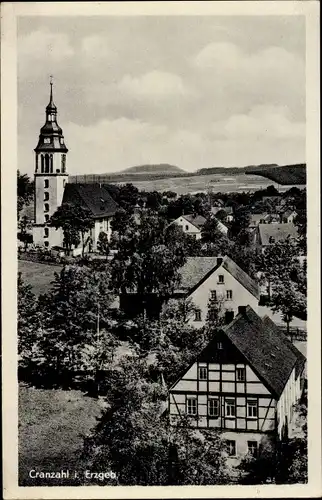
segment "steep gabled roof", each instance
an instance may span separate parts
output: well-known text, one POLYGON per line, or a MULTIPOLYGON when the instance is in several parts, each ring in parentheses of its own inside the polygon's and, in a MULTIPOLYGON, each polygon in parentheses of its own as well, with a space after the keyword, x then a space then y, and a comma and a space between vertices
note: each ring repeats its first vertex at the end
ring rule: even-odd
POLYGON ((274 242, 279 242, 287 239, 288 235, 293 238, 298 238, 298 231, 296 226, 292 223, 277 223, 273 224, 259 224, 258 227, 260 238, 261 244, 265 246, 270 244, 274 242))
POLYGON ((262 319, 254 312, 248 305, 244 313, 239 313, 233 321, 221 330, 229 339, 247 360, 250 365, 275 396, 279 399, 294 367, 297 377, 301 372, 305 362, 305 358, 301 352, 292 344, 270 318, 266 317, 262 319))
POLYGON ((184 218, 189 222, 199 229, 201 229, 204 224, 205 224, 206 220, 203 216, 197 215, 196 216, 192 214, 182 215, 183 219, 184 218))
POLYGON ((68 203, 81 206, 87 208, 92 214, 93 218, 101 218, 114 215, 119 205, 114 201, 108 191, 103 187, 98 184, 81 184, 67 183, 65 187, 63 199, 63 203, 68 203))
POLYGON ((180 269, 181 281, 180 288, 192 292, 216 270, 222 265, 225 270, 227 271, 242 285, 253 295, 257 298, 259 298, 259 285, 246 273, 231 259, 227 255, 223 258, 217 257, 188 257, 184 266, 180 269))

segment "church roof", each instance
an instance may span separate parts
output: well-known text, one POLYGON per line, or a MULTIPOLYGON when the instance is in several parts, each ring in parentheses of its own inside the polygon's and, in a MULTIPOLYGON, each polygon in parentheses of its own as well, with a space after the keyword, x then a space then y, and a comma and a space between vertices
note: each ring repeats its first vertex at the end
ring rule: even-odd
POLYGON ((94 218, 102 218, 114 215, 119 206, 113 199, 106 189, 98 184, 81 184, 67 183, 65 186, 62 204, 67 203, 81 206, 89 210, 94 218))

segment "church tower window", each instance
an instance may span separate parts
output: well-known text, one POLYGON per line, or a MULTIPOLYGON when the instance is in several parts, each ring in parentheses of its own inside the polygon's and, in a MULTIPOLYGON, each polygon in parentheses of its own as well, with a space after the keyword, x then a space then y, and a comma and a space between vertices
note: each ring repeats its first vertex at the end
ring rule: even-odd
POLYGON ((46 179, 44 181, 44 188, 48 188, 49 186, 49 181, 50 180, 46 179))
POLYGON ((50 192, 46 191, 44 193, 44 201, 48 201, 49 199, 49 193, 50 192))
POLYGON ((49 212, 49 205, 50 204, 46 203, 44 205, 44 210, 45 212, 49 212))

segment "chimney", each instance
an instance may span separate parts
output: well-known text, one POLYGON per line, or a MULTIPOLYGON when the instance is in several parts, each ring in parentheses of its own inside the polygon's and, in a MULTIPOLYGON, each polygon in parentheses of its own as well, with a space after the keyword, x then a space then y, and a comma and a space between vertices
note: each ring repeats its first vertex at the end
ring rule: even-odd
POLYGON ((244 316, 246 315, 246 306, 238 306, 238 313, 244 316))
POLYGON ((217 260, 217 264, 218 266, 222 264, 223 260, 223 258, 222 257, 218 257, 217 260))

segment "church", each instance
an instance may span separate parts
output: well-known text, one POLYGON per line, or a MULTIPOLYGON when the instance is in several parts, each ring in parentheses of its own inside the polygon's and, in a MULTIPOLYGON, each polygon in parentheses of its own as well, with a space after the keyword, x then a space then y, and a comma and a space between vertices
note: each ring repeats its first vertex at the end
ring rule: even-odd
MULTIPOLYGON (((56 229, 50 225, 50 218, 62 204, 67 203, 81 206, 91 212, 94 222, 94 226, 88 234, 92 250, 96 249, 100 232, 106 232, 109 242, 112 234, 111 221, 116 211, 119 207, 104 187, 98 184, 76 184, 68 183, 69 177, 67 163, 68 149, 65 143, 63 132, 57 121, 57 108, 53 99, 53 83, 50 81, 50 96, 49 103, 46 108, 46 121, 40 132, 38 143, 35 149, 35 171, 34 175, 35 185, 33 240, 33 244, 49 249, 54 246, 63 247, 64 236, 61 229, 56 229)), ((78 248, 74 249, 74 254, 81 253, 81 244, 78 248)), ((84 250, 89 251, 89 247, 84 250)))

